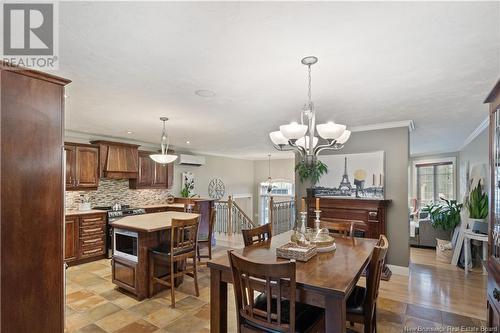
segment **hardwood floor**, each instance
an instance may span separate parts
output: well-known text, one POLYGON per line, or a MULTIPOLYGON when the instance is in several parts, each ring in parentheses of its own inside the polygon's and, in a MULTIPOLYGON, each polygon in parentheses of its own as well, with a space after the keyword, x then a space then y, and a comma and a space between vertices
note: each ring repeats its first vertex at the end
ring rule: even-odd
POLYGON ((411 248, 411 254, 410 273, 408 277, 398 275, 394 275, 389 282, 381 281, 380 296, 385 298, 428 307, 484 320, 486 319, 486 290, 487 276, 483 275, 480 267, 476 268, 466 276, 463 270, 453 265, 437 262, 435 258, 435 250, 429 249, 411 248))

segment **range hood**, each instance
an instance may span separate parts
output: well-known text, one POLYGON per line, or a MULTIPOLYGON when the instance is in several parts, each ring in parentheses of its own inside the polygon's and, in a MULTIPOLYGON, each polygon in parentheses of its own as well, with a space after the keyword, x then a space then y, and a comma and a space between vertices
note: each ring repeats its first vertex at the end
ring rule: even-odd
POLYGON ((116 142, 97 140, 99 141, 92 141, 91 143, 99 146, 99 169, 101 178, 124 179, 136 179, 138 176, 138 145, 116 142))

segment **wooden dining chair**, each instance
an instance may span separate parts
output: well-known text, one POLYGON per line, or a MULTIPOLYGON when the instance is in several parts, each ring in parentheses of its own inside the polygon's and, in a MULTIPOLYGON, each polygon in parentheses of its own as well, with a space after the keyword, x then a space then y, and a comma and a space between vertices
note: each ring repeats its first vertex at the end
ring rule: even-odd
POLYGON ((364 324, 364 333, 372 333, 377 331, 376 326, 376 319, 378 291, 384 262, 387 252, 389 244, 386 236, 381 235, 373 251, 371 259, 368 266, 366 282, 366 288, 358 286, 355 286, 347 301, 346 307, 347 309, 347 320, 353 325, 354 322, 364 324))
POLYGON ((296 302, 296 261, 283 262, 270 264, 254 262, 229 249, 228 253, 232 274, 237 313, 238 333, 255 332, 289 332, 293 333, 300 332, 324 332, 324 309, 296 302), (255 298, 255 292, 262 292, 255 298))
POLYGON ((321 226, 330 230, 334 235, 338 235, 344 237, 342 238, 353 237, 354 235, 354 222, 349 220, 323 218, 321 221, 321 226))
POLYGON ((252 229, 244 229, 242 230, 242 234, 244 242, 244 245, 247 246, 267 240, 272 238, 272 227, 270 223, 265 224, 252 229))
POLYGON ((172 223, 170 231, 170 242, 164 243, 157 247, 149 249, 149 298, 153 295, 155 284, 161 284, 171 288, 171 306, 175 308, 175 278, 186 275, 194 278, 195 292, 196 296, 199 297, 199 292, 197 276, 197 262, 196 258, 197 250, 197 238, 199 222, 198 216, 197 218, 182 220, 172 219, 172 223), (160 276, 155 276, 155 265, 165 265, 169 268, 167 274, 160 276), (192 259, 192 263, 188 263, 188 259, 192 259))
POLYGON ((212 206, 210 213, 208 229, 208 234, 206 235, 202 235, 198 237, 198 249, 197 247, 198 260, 201 261, 201 258, 208 258, 210 261, 212 258, 212 234, 216 219, 216 208, 212 206), (201 255, 200 252, 200 245, 205 245, 207 246, 208 254, 201 255))

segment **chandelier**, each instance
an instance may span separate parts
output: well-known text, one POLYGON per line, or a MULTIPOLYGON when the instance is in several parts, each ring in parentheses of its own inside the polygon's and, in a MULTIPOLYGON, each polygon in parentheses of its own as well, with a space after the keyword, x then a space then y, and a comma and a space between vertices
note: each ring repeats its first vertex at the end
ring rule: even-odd
POLYGON ((311 66, 318 62, 318 58, 314 56, 309 56, 302 59, 301 63, 307 67, 308 72, 308 100, 301 113, 300 120, 300 124, 296 122, 280 126, 278 131, 271 132, 269 135, 275 149, 282 151, 298 151, 307 164, 310 165, 315 163, 318 155, 321 151, 326 149, 333 150, 340 150, 349 139, 351 132, 347 130, 345 125, 329 122, 316 125, 315 111, 311 96, 311 66), (320 144, 319 138, 315 136, 315 128, 319 136, 323 139, 320 144))
POLYGON ((165 122, 168 121, 168 117, 161 117, 160 119, 163 123, 163 129, 161 139, 161 154, 152 154, 148 156, 157 163, 163 164, 167 164, 172 162, 176 160, 178 155, 168 154, 168 151, 169 141, 165 126, 165 122))

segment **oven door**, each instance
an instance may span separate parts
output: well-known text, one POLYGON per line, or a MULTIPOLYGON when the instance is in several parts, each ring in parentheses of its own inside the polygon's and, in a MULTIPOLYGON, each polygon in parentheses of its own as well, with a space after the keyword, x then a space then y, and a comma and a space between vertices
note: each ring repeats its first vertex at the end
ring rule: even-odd
POLYGON ((114 244, 113 253, 114 256, 119 257, 130 260, 136 262, 138 261, 138 236, 137 232, 130 231, 121 229, 113 228, 113 246, 114 244))

